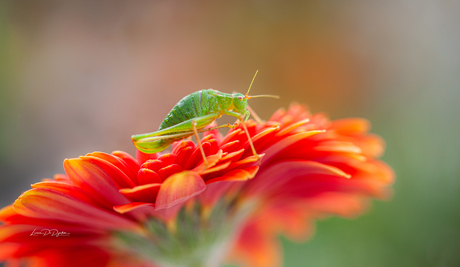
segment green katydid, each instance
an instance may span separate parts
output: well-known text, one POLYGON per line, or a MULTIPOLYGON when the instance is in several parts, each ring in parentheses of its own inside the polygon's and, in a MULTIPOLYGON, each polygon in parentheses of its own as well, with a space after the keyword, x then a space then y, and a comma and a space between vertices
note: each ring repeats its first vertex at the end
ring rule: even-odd
MULTIPOLYGON (((205 128, 215 120, 224 115, 229 115, 237 118, 239 122, 243 122, 247 120, 250 114, 260 123, 260 119, 250 108, 247 104, 247 100, 256 97, 268 97, 279 98, 278 96, 266 95, 248 96, 249 92, 257 74, 257 71, 253 78, 246 95, 239 93, 228 94, 211 89, 201 90, 186 96, 177 103, 169 113, 161 124, 158 131, 144 134, 133 135, 132 140, 137 149, 145 153, 156 153, 164 150, 176 141, 184 139, 194 135, 197 140, 202 155, 205 168, 207 167, 207 161, 198 133, 224 127, 234 128, 237 124, 226 124, 211 128, 205 128)), ((254 155, 260 162, 260 156, 257 154, 245 124, 241 123, 248 138, 249 143, 254 155)))

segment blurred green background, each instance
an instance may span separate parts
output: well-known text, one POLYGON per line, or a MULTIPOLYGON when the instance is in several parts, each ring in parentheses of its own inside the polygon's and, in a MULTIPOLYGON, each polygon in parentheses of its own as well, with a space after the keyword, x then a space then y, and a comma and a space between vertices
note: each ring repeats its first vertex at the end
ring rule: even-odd
POLYGON ((397 175, 393 198, 388 202, 375 201, 367 214, 354 219, 331 218, 318 222, 315 236, 306 244, 295 244, 283 239, 285 266, 343 267, 394 266, 460 266, 460 11, 460 1, 403 0, 399 1, 278 1, 272 0, 219 1, 0 1, 0 206, 8 205, 34 182, 62 171, 63 158, 78 156, 96 150, 104 151, 123 150, 134 153, 129 135, 155 130, 171 107, 182 97, 194 91, 211 87, 226 92, 245 92, 256 69, 260 71, 252 89, 254 94, 279 94, 282 100, 256 99, 250 103, 262 118, 268 118, 273 111, 295 100, 309 105, 314 112, 325 111, 334 119, 346 117, 365 117, 373 123, 373 131, 387 140, 387 150, 383 159, 393 167, 397 175))

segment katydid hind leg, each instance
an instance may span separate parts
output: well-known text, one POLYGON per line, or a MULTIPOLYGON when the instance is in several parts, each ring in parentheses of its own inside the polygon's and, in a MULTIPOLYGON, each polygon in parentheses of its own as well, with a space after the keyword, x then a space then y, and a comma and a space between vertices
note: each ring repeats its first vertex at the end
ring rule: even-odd
POLYGON ((201 153, 203 158, 204 168, 205 169, 207 169, 208 164, 205 153, 204 152, 200 138, 198 134, 197 127, 196 128, 196 123, 193 119, 192 124, 192 126, 194 134, 196 139, 201 153))
POLYGON ((134 144, 137 149, 145 153, 150 154, 160 152, 168 148, 174 142, 179 140, 184 139, 194 134, 192 133, 194 132, 186 132, 177 134, 172 135, 156 136, 141 139, 137 141, 133 141, 134 144))
POLYGON ((133 135, 131 140, 136 141, 147 138, 157 136, 163 136, 171 134, 176 134, 184 132, 191 132, 193 128, 192 127, 192 121, 195 121, 197 129, 201 129, 204 128, 210 124, 215 120, 221 116, 218 114, 211 114, 199 117, 185 121, 170 127, 153 132, 149 133, 133 135))

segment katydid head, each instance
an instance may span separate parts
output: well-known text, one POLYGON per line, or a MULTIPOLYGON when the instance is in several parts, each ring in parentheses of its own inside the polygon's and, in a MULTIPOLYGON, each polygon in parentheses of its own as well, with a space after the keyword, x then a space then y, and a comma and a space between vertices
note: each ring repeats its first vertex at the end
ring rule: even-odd
POLYGON ((233 93, 232 96, 233 101, 233 105, 235 109, 238 113, 242 114, 246 111, 247 103, 247 99, 244 94, 238 93, 233 93))
POLYGON ((279 99, 279 96, 273 95, 261 95, 249 96, 249 93, 251 89, 253 83, 257 75, 258 71, 259 70, 257 70, 251 82, 247 92, 245 95, 238 93, 233 93, 232 96, 233 101, 233 105, 238 112, 242 114, 246 112, 247 102, 248 99, 260 97, 267 97, 279 99))
POLYGON ((256 95, 254 96, 244 95, 240 93, 233 93, 232 96, 233 101, 233 105, 236 111, 242 114, 246 111, 247 105, 247 100, 253 98, 263 97, 267 97, 279 99, 279 96, 275 95, 256 95))

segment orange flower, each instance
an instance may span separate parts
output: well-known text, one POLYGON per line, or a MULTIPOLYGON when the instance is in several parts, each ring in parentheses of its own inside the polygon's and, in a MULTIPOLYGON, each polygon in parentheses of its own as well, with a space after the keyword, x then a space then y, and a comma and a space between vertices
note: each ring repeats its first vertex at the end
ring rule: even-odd
POLYGON ((369 197, 385 198, 389 195, 387 187, 393 180, 392 170, 382 162, 375 159, 383 153, 383 141, 377 136, 366 133, 370 125, 363 119, 347 119, 330 122, 324 114, 309 114, 304 106, 293 104, 288 111, 278 110, 268 122, 259 125, 251 121, 245 122, 257 152, 263 155, 260 167, 252 153, 246 136, 241 126, 233 129, 223 138, 216 130, 208 132, 201 141, 209 164, 205 170, 199 149, 192 141, 185 140, 174 143, 171 153, 149 155, 138 152, 136 160, 125 152, 118 151, 111 154, 96 152, 74 159, 64 160, 65 173, 32 185, 32 189, 22 194, 15 203, 0 211, 0 220, 5 223, 0 228, 0 260, 7 260, 11 263, 25 261, 34 266, 219 266, 224 258, 248 266, 279 266, 281 257, 276 237, 280 233, 297 240, 307 237, 313 220, 329 214, 352 216, 364 210, 369 197), (58 237, 44 234, 46 229, 64 233, 58 237))
POLYGON ((159 156, 155 154, 149 155, 138 151, 138 159, 141 164, 137 169, 137 177, 132 177, 132 182, 121 187, 120 192, 122 194, 133 202, 125 205, 115 206, 115 210, 121 213, 148 206, 154 207, 156 211, 176 206, 201 193, 211 184, 218 182, 226 182, 245 181, 253 177, 258 170, 258 166, 253 166, 257 159, 251 155, 243 156, 245 148, 237 149, 228 141, 222 142, 220 134, 216 131, 210 131, 201 141, 205 154, 209 156, 207 169, 204 168, 199 148, 191 141, 175 142, 171 153, 159 156))
MULTIPOLYGON (((234 261, 250 266, 270 267, 279 265, 281 258, 279 246, 276 237, 281 233, 295 240, 304 240, 312 228, 309 224, 315 219, 331 214, 349 217, 357 215, 365 209, 369 197, 387 198, 389 194, 388 186, 394 181, 394 175, 392 169, 384 163, 376 159, 383 153, 384 143, 380 137, 368 133, 370 126, 365 119, 346 119, 331 121, 323 114, 310 114, 304 106, 293 104, 288 111, 279 110, 272 116, 267 125, 280 125, 281 129, 264 137, 264 141, 255 142, 256 149, 265 153, 264 159, 256 176, 245 184, 239 193, 242 198, 257 198, 259 204, 258 208, 247 220, 235 244, 232 256, 234 261)), ((256 132, 263 131, 266 125, 257 125, 256 132)))

